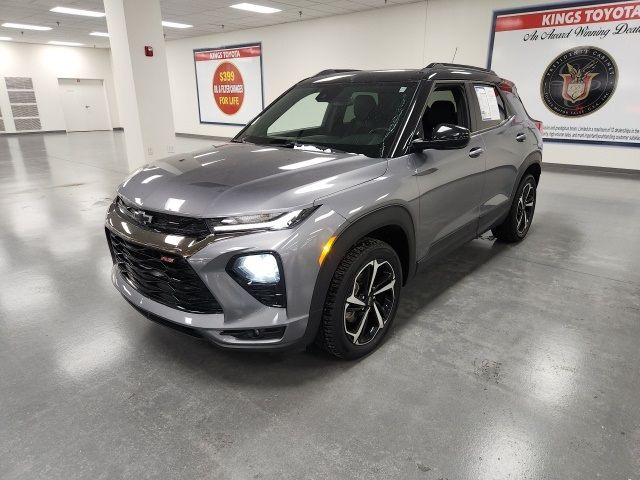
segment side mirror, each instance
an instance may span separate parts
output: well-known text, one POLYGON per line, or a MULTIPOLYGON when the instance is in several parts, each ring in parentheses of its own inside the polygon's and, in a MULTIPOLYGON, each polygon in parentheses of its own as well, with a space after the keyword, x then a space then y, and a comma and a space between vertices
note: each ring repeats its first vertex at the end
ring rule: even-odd
POLYGON ((470 130, 464 127, 450 124, 440 124, 433 130, 432 139, 429 140, 419 139, 414 140, 411 144, 411 151, 418 152, 428 149, 447 150, 464 148, 470 143, 470 130))

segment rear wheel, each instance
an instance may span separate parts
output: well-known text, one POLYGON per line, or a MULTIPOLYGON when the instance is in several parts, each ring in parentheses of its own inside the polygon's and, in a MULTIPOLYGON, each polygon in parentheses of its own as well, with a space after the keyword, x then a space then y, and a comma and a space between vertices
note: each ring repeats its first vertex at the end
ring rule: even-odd
POLYGON ((522 180, 516 192, 515 198, 508 215, 504 222, 500 225, 492 228, 492 232, 496 238, 502 241, 511 243, 518 242, 524 239, 529 231, 535 210, 536 198, 536 190, 537 186, 536 181, 533 175, 527 174, 522 180))
POLYGON ((360 358, 374 350, 383 340, 396 314, 402 282, 402 273, 399 259, 395 251, 386 243, 376 239, 366 238, 350 249, 338 266, 330 284, 323 311, 322 322, 316 343, 327 352, 339 358, 350 359, 360 358))

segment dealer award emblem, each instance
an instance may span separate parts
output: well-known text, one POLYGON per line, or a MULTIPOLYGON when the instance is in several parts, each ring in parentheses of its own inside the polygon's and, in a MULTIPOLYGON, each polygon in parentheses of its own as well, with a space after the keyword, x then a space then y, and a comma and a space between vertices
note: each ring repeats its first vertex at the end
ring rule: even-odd
POLYGON ((579 47, 564 52, 554 59, 544 73, 541 84, 541 95, 546 106, 555 114, 566 117, 578 117, 590 114, 601 108, 611 97, 615 91, 618 73, 616 63, 608 53, 595 47, 579 47))

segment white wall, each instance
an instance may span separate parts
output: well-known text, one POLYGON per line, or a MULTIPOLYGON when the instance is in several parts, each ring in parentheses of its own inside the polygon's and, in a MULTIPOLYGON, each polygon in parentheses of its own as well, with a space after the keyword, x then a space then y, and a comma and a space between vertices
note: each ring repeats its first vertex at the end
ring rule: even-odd
POLYGON ((111 72, 110 49, 69 47, 11 42, 0 42, 0 103, 7 128, 13 124, 5 119, 10 116, 10 107, 3 77, 22 76, 32 78, 40 115, 42 130, 65 130, 65 119, 58 86, 58 78, 103 79, 105 87, 112 125, 119 128, 120 124, 111 72))
MULTIPOLYGON (((533 5, 535 0, 430 0, 406 5, 392 6, 370 11, 241 31, 197 37, 166 42, 176 132, 230 137, 238 131, 237 127, 199 124, 192 50, 196 48, 214 47, 260 41, 263 45, 264 91, 266 105, 294 83, 325 68, 356 68, 363 69, 418 68, 434 61, 450 62, 457 46, 456 62, 482 66, 486 65, 493 10, 533 5)), ((549 143, 545 147, 544 159, 549 162, 633 169, 640 169, 640 148, 587 146, 549 143)))
POLYGON ((232 136, 238 131, 238 127, 199 124, 192 49, 196 48, 213 47, 262 41, 265 106, 294 83, 327 68, 415 68, 424 66, 423 53, 425 22, 424 2, 395 7, 260 28, 166 42, 176 132, 226 136, 232 136))

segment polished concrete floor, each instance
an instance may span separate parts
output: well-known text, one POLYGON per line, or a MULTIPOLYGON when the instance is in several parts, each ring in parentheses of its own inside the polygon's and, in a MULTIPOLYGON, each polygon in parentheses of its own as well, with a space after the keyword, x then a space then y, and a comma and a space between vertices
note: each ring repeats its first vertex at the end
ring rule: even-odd
MULTIPOLYGON (((110 261, 102 225, 105 210, 126 170, 120 133, 0 137, 0 477, 4 479, 326 479, 640 479, 640 181, 639 177, 550 172, 543 175, 534 225, 526 241, 513 247, 496 244, 488 237, 474 241, 417 278, 406 288, 396 324, 384 346, 370 357, 355 363, 336 362, 314 352, 283 355, 230 353, 146 321, 120 298, 109 282, 110 261)), ((181 139, 179 149, 192 149, 204 142, 181 139)))

